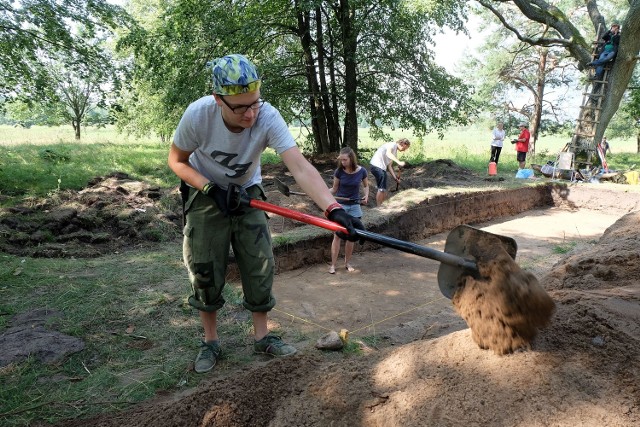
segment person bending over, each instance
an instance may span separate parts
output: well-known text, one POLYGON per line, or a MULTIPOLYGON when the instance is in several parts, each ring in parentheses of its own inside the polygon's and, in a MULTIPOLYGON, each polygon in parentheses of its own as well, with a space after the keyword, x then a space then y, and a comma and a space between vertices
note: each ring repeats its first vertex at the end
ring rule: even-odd
POLYGON ((391 174, 395 181, 399 183, 400 179, 394 170, 393 165, 394 161, 401 167, 405 166, 406 162, 398 160, 397 155, 398 151, 403 152, 410 148, 410 140, 403 138, 393 142, 389 142, 379 147, 374 154, 370 162, 371 168, 371 172, 376 179, 377 186, 376 203, 378 207, 385 201, 387 194, 387 171, 391 174))
POLYGON ((295 353, 296 349, 268 331, 267 316, 276 303, 272 290, 274 275, 274 257, 266 212, 248 207, 239 208, 226 202, 235 195, 229 190, 240 187, 251 198, 267 199, 261 185, 260 154, 268 147, 280 155, 285 165, 302 188, 324 212, 329 219, 344 226, 348 232, 347 239, 357 240, 356 228, 363 229, 362 223, 348 214, 336 201, 318 172, 302 155, 279 112, 261 97, 261 79, 254 64, 242 55, 233 54, 212 60, 213 95, 205 96, 189 105, 178 124, 168 156, 168 165, 183 183, 181 187, 185 217, 183 253, 192 288, 189 304, 198 310, 205 335, 195 361, 194 370, 200 374, 214 368, 221 351, 217 325, 217 313, 225 303, 222 293, 225 282, 230 245, 240 272, 243 294, 243 306, 252 313, 254 332, 254 352, 277 356, 287 356, 295 353))

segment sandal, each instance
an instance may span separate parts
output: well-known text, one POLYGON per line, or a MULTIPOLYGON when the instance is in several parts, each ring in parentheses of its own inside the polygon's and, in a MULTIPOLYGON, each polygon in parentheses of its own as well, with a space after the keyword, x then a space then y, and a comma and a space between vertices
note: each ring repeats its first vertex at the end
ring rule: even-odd
POLYGON ((334 266, 330 266, 329 271, 330 274, 335 274, 335 268, 334 266))

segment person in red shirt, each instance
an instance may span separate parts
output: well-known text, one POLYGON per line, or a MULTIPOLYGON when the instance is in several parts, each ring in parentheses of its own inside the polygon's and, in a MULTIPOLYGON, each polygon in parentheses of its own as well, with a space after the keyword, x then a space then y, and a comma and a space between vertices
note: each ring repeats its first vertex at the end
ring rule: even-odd
POLYGON ((520 136, 516 139, 512 140, 512 143, 516 143, 515 147, 517 152, 517 160, 519 163, 519 169, 525 169, 525 164, 526 156, 529 150, 530 133, 528 129, 528 124, 522 121, 519 125, 520 131, 520 136))

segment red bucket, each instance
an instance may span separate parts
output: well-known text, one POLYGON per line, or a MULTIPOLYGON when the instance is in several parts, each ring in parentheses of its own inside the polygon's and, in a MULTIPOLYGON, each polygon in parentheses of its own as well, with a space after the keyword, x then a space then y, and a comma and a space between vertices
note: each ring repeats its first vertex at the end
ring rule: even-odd
POLYGON ((497 163, 495 162, 490 162, 488 166, 488 175, 493 176, 497 174, 497 163))

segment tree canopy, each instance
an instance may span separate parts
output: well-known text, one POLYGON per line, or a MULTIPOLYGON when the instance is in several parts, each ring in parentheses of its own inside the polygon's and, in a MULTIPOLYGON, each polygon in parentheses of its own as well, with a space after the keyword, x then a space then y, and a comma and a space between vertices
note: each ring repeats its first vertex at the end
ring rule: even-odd
MULTIPOLYGON (((384 125, 411 129, 420 135, 432 129, 442 130, 451 122, 464 123, 473 110, 469 97, 469 88, 461 80, 451 76, 434 62, 432 34, 443 26, 462 29, 464 3, 452 0, 406 2, 394 0, 360 1, 308 1, 196 2, 192 0, 180 0, 154 10, 158 19, 148 19, 120 40, 120 45, 134 56, 134 79, 131 88, 139 96, 157 101, 166 115, 176 123, 182 110, 192 101, 210 92, 210 78, 206 64, 213 58, 230 53, 244 53, 256 63, 264 76, 263 97, 280 109, 288 122, 295 120, 310 126, 314 138, 313 149, 318 152, 334 151, 344 144, 357 149, 359 119, 367 120, 374 135, 381 136, 384 125)), ((122 106, 128 117, 135 117, 140 104, 131 103, 122 106)))
POLYGON ((121 7, 111 4, 103 0, 24 0, 18 1, 0 0, 0 99, 9 100, 18 98, 27 101, 43 97, 51 89, 50 59, 54 56, 62 57, 67 68, 103 68, 108 62, 100 48, 90 41, 114 29, 128 24, 128 16, 121 7))
POLYGON ((622 30, 618 53, 611 69, 610 78, 598 122, 595 129, 595 141, 600 141, 608 125, 619 106, 625 91, 632 77, 640 49, 640 0, 629 0, 625 2, 615 2, 619 7, 618 14, 607 20, 601 11, 601 6, 597 0, 586 0, 581 8, 576 8, 577 3, 572 1, 559 1, 549 2, 542 0, 476 0, 484 7, 493 13, 498 20, 522 42, 533 46, 554 47, 562 47, 577 61, 579 70, 585 70, 588 62, 593 60, 593 41, 607 29, 616 18, 620 18, 622 30), (542 25, 545 30, 528 33, 510 23, 505 14, 514 9, 518 11, 528 19, 542 25), (581 20, 580 14, 591 23, 591 27, 585 30, 579 24, 581 20), (567 15, 568 10, 573 14, 567 15))

